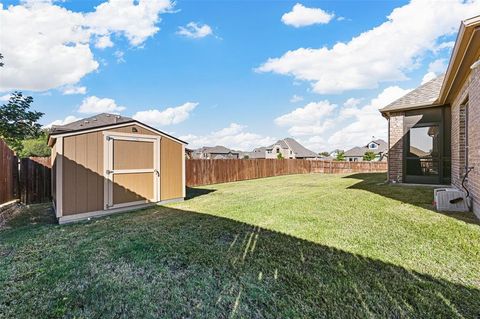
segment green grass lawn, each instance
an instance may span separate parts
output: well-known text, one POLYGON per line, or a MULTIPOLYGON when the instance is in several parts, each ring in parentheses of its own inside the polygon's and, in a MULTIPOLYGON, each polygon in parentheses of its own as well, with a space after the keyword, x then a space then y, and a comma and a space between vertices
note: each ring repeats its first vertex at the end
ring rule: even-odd
POLYGON ((313 174, 278 177, 202 187, 190 190, 189 199, 184 202, 65 226, 54 225, 48 205, 33 206, 10 222, 8 229, 0 230, 0 317, 13 318, 81 317, 110 318, 162 317, 258 318, 341 317, 350 318, 383 317, 452 318, 478 318, 480 314, 480 226, 471 214, 439 214, 432 210, 432 188, 382 185, 384 174, 326 175, 313 174))

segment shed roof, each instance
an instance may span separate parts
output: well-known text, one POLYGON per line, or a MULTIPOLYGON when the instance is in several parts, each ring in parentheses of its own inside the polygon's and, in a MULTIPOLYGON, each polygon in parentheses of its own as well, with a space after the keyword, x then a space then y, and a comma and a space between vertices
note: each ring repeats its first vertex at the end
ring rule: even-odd
POLYGON ((444 74, 434 79, 429 81, 398 99, 388 105, 380 110, 382 113, 387 112, 397 111, 410 109, 415 108, 432 106, 436 105, 440 92, 444 78, 444 74))
POLYGON ((49 134, 53 139, 57 135, 61 134, 70 133, 81 132, 90 130, 95 129, 99 129, 104 127, 108 127, 121 124, 132 123, 137 123, 151 130, 166 136, 184 144, 188 144, 188 143, 157 129, 151 127, 132 118, 123 116, 116 114, 104 113, 96 115, 86 118, 64 125, 53 125, 50 129, 49 134))

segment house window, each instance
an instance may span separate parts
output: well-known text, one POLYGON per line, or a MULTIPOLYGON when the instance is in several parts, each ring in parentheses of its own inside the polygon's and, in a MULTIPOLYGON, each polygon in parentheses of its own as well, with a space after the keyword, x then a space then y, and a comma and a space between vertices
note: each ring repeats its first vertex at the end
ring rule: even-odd
POLYGON ((379 146, 375 143, 370 143, 369 145, 369 149, 377 149, 378 147, 379 146))
POLYGON ((276 150, 277 155, 279 152, 280 154, 280 149, 278 147, 276 150))
POLYGON ((406 165, 406 171, 407 175, 422 176, 435 176, 439 174, 439 144, 440 140, 439 127, 438 125, 429 125, 431 126, 416 127, 410 128, 409 141, 409 146, 406 165))

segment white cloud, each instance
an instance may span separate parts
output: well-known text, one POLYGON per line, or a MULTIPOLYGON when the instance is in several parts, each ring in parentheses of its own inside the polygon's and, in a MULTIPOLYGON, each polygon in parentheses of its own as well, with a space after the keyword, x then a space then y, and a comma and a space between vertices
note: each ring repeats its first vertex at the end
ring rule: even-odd
POLYGON ((101 49, 102 49, 115 46, 111 39, 109 35, 106 35, 97 37, 95 43, 95 47, 101 49))
POLYGON ((82 95, 86 94, 87 90, 88 89, 84 86, 66 86, 62 88, 61 87, 62 94, 65 95, 69 95, 82 94, 82 95))
POLYGON ((202 38, 207 36, 213 34, 213 32, 210 26, 206 24, 200 24, 195 22, 191 22, 184 26, 180 26, 178 29, 177 34, 183 36, 191 38, 196 39, 202 38))
POLYGON ((440 74, 445 72, 448 66, 447 64, 447 60, 445 59, 437 59, 430 63, 428 68, 428 72, 433 72, 436 74, 440 74))
POLYGON ((189 143, 189 147, 194 148, 198 148, 204 146, 209 146, 222 145, 232 149, 247 151, 260 146, 265 146, 274 143, 276 139, 274 138, 246 131, 246 126, 235 123, 231 123, 229 126, 202 136, 199 136, 191 134, 179 137, 189 143))
POLYGON ((334 15, 323 10, 319 8, 310 8, 306 7, 299 3, 296 3, 290 12, 284 14, 281 19, 284 24, 293 26, 297 28, 300 27, 307 26, 315 24, 325 24, 329 22, 333 19, 334 15))
POLYGON ((422 85, 436 78, 437 76, 435 72, 427 72, 423 77, 421 83, 422 85))
POLYGON ((56 120, 47 125, 43 126, 43 128, 49 128, 53 126, 54 125, 60 126, 61 125, 65 125, 74 122, 78 120, 80 120, 80 118, 78 118, 72 115, 68 116, 65 119, 61 120, 56 120))
POLYGON ((299 102, 304 100, 305 99, 301 96, 294 94, 290 100, 291 103, 294 103, 299 102))
POLYGON ((356 107, 357 105, 361 103, 362 99, 360 98, 350 98, 346 100, 343 105, 348 108, 356 107))
POLYGON ((1 102, 5 102, 9 101, 11 94, 6 94, 1 96, 0 95, 0 100, 1 102))
POLYGON ((343 149, 361 145, 367 142, 373 136, 386 139, 387 135, 387 122, 380 114, 379 109, 387 105, 411 91, 410 89, 403 89, 397 86, 391 86, 383 90, 378 96, 374 98, 366 105, 359 107, 348 107, 341 110, 337 119, 333 119, 339 129, 332 134, 328 140, 328 144, 333 148, 339 148, 343 149))
POLYGON ((324 101, 307 103, 303 108, 298 108, 291 112, 278 117, 274 121, 276 125, 289 127, 288 132, 294 136, 299 136, 320 134, 334 126, 334 122, 327 119, 337 106, 326 100, 324 101))
POLYGON ((73 85, 77 83, 86 75, 98 69, 99 63, 95 60, 91 47, 91 41, 99 48, 111 46, 110 34, 124 35, 132 46, 142 45, 147 38, 154 35, 158 30, 157 24, 160 20, 159 14, 168 11, 172 5, 168 0, 142 0, 138 1, 128 0, 123 1, 111 0, 98 5, 93 12, 83 13, 70 11, 56 4, 46 1, 32 1, 6 7, 0 4, 0 20, 2 24, 0 39, 5 65, 2 71, 2 80, 0 84, 0 91, 21 90, 43 91, 67 85, 73 85))
POLYGON ((127 109, 123 106, 118 106, 114 100, 109 98, 99 98, 95 96, 91 96, 84 99, 78 110, 79 113, 100 113, 104 112, 117 113, 127 109))
POLYGON ((141 0, 137 1, 131 0, 111 0, 101 4, 96 7, 94 12, 88 13, 85 16, 86 23, 91 29, 93 33, 106 36, 115 33, 121 33, 129 40, 130 44, 136 46, 140 45, 149 37, 153 36, 159 29, 156 25, 160 20, 159 15, 172 9, 172 3, 168 0, 141 0))
POLYGON ((115 54, 113 54, 116 59, 116 61, 118 64, 123 63, 127 62, 126 61, 124 58, 124 52, 120 50, 118 50, 113 53, 115 54))
POLYGON ((330 48, 324 47, 318 49, 308 48, 301 48, 287 52, 279 58, 271 58, 258 68, 258 72, 274 72, 279 74, 292 76, 297 80, 310 81, 314 92, 321 93, 337 93, 347 90, 378 87, 378 83, 408 79, 406 73, 415 68, 428 51, 433 51, 440 44, 436 43, 445 36, 453 34, 458 30, 459 21, 471 16, 473 12, 480 12, 480 0, 464 2, 460 0, 450 1, 428 1, 414 0, 408 4, 393 10, 384 23, 353 38, 348 42, 339 42, 330 48))
POLYGON ((331 105, 329 101, 326 100, 318 102, 313 102, 309 103, 302 108, 298 108, 291 112, 283 115, 275 119, 275 123, 280 126, 286 126, 301 125, 314 124, 321 120, 332 112, 336 105, 332 104, 331 105))
POLYGON ((182 122, 189 118, 190 114, 196 107, 198 103, 191 102, 187 102, 182 105, 175 107, 170 107, 162 111, 155 109, 137 112, 133 117, 135 119, 139 121, 154 125, 168 125, 177 124, 182 122))

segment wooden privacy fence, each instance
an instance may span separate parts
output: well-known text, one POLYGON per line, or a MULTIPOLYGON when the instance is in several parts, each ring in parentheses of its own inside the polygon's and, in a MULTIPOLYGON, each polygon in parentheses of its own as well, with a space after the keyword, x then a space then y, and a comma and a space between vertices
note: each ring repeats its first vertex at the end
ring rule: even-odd
POLYGON ((50 157, 35 157, 18 159, 13 151, 8 147, 4 141, 0 140, 0 204, 2 204, 17 199, 26 204, 39 203, 50 201, 51 197, 51 170, 50 157))
POLYGON ((20 198, 21 202, 27 204, 47 202, 51 200, 51 170, 50 157, 31 157, 29 158, 22 158, 20 162, 20 172, 19 176, 20 192, 20 198))
POLYGON ((19 198, 19 191, 18 168, 18 160, 13 151, 8 147, 4 141, 0 140, 0 204, 14 200, 19 198))
POLYGON ((346 173, 383 172, 387 171, 387 162, 357 162, 335 161, 305 160, 290 159, 288 160, 264 159, 243 159, 239 160, 225 159, 208 160, 198 159, 188 159, 186 162, 186 185, 190 187, 197 186, 237 181, 260 178, 284 175, 296 174, 317 173, 333 174, 346 173))

